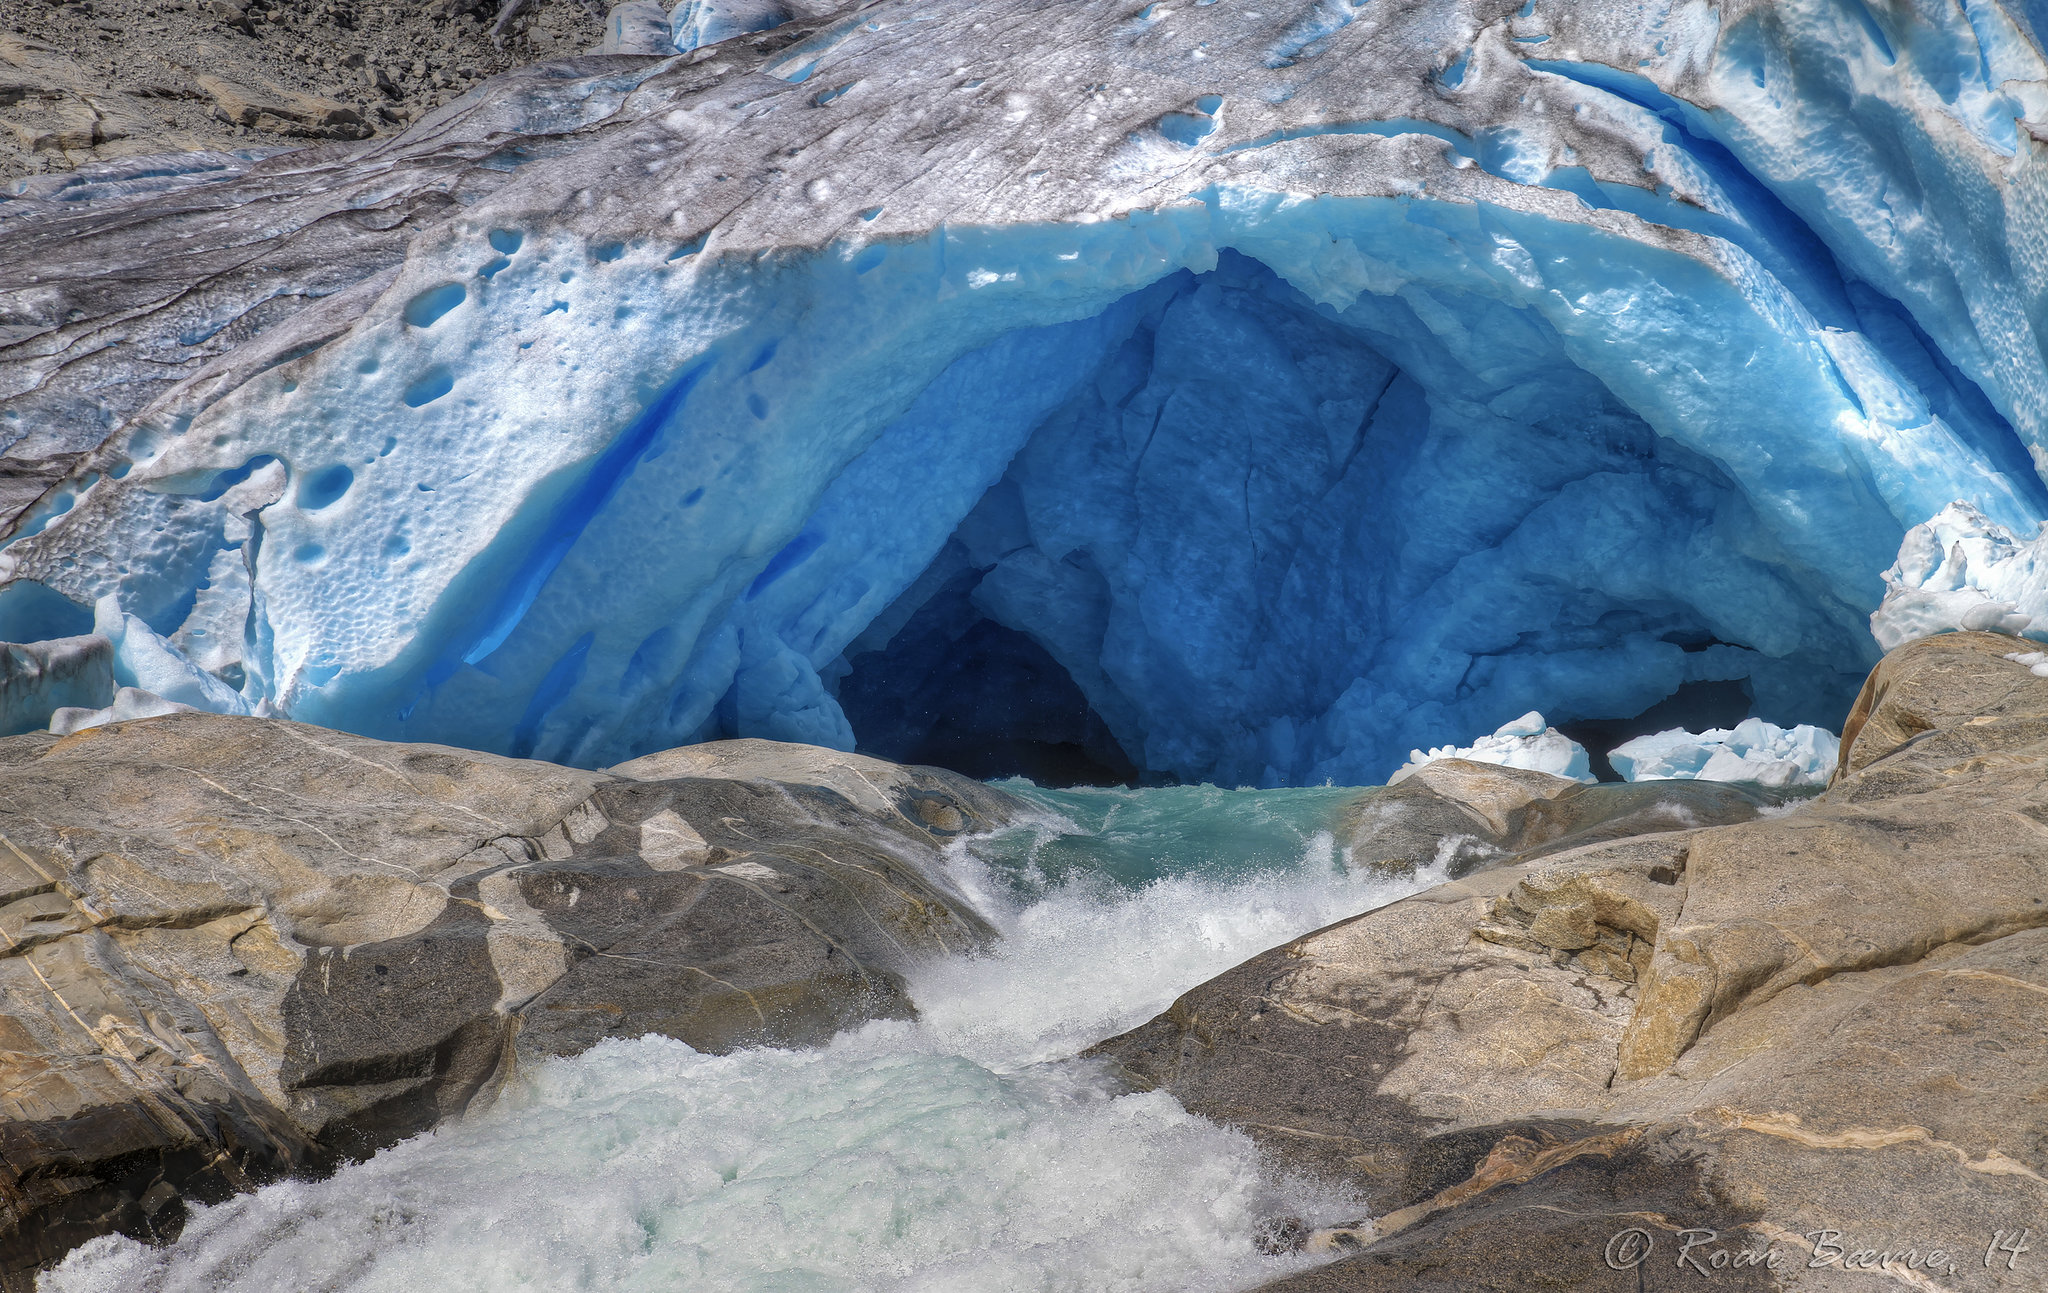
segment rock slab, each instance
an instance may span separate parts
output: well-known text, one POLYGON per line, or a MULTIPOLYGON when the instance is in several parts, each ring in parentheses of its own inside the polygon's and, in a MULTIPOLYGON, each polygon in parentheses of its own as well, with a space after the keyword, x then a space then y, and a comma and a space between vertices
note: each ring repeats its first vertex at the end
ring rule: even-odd
POLYGON ((1600 841, 1466 877, 1279 947, 1187 993, 1163 1016, 1098 1048, 1138 1085, 1168 1089, 1192 1110, 1245 1127, 1290 1162, 1346 1180, 1370 1201, 1372 1219, 1296 1239, 1348 1256, 1273 1287, 1290 1290, 1755 1289, 2037 1289, 2043 1277, 2035 1254, 1998 1248, 2048 1215, 2048 1049, 2040 1023, 2048 963, 2048 682, 2002 657, 2027 645, 1996 634, 1962 632, 1898 649, 1873 672, 1847 726, 1839 778, 1819 799, 1745 823, 1600 841))
POLYGON ((920 959, 974 947, 994 932, 942 879, 939 854, 951 836, 1003 823, 1016 801, 961 777, 806 747, 745 740, 656 755, 603 774, 434 746, 390 744, 281 721, 184 713, 53 736, 0 740, 0 1275, 7 1290, 32 1288, 34 1270, 98 1233, 168 1238, 182 1222, 184 1197, 207 1199, 367 1153, 487 1099, 519 1063, 655 1031, 711 1052, 748 1044, 811 1045, 862 1019, 912 1014, 900 973, 920 959))

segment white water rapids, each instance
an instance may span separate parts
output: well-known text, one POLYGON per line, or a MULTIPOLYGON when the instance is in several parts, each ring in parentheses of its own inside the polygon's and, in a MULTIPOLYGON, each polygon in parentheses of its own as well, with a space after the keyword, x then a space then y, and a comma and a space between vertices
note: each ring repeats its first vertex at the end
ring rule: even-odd
POLYGON ((815 1051, 750 1050, 713 1057, 661 1036, 615 1042, 525 1071, 491 1110, 403 1143, 321 1182, 288 1181, 195 1213, 177 1244, 159 1251, 116 1236, 92 1241, 41 1281, 46 1293, 185 1293, 323 1291, 677 1290, 794 1293, 1245 1289, 1299 1268, 1305 1259, 1261 1256, 1252 1241, 1260 1220, 1290 1214, 1320 1225, 1362 1216, 1357 1200, 1277 1172, 1242 1134, 1188 1114, 1166 1093, 1124 1094, 1079 1050, 1151 1018, 1183 991, 1271 946, 1439 879, 1373 880, 1347 873, 1325 824, 1344 791, 1028 791, 1047 807, 1045 823, 956 849, 953 878, 1005 935, 991 954, 936 963, 911 979, 919 1020, 868 1024, 815 1051))

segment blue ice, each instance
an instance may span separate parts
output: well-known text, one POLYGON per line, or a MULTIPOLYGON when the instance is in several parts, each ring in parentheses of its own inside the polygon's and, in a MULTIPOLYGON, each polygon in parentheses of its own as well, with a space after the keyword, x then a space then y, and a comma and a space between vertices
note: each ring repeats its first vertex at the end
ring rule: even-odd
MULTIPOLYGON (((1758 98, 1712 113, 1669 99, 1643 76, 1559 60, 1536 65, 1659 139, 1659 161, 1698 195, 1606 184, 1526 150, 1511 129, 1469 135, 1408 120, 1330 123, 1297 133, 1432 136, 1491 175, 1576 196, 1586 218, 1419 197, 1313 196, 1220 184, 1156 209, 1085 222, 968 226, 761 257, 658 234, 588 246, 567 226, 452 228, 438 261, 408 267, 404 299, 284 375, 266 374, 207 414, 217 459, 127 503, 138 546, 70 602, 21 582, 0 595, 0 638, 83 633, 97 597, 115 596, 119 681, 205 708, 259 708, 382 737, 441 741, 592 766, 700 738, 763 735, 894 754, 982 744, 1070 748, 1135 776, 1244 785, 1383 782, 1414 750, 1458 746, 1536 710, 1557 726, 1634 717, 1691 687, 1739 685, 1752 713, 1789 728, 1838 724, 1878 649, 1868 625, 1905 534, 1961 499, 1973 534, 2033 535, 2048 506, 2039 475, 2048 404, 2025 293, 1986 297, 2012 250, 1972 172, 1921 185, 1955 130, 1996 153, 2009 50, 1957 62, 1955 23, 1880 47, 1854 23, 1830 38, 1952 86, 1933 126, 1883 106, 1804 147, 1793 114, 1834 94, 1849 62, 1746 62, 1736 31, 1714 67, 1758 98), (171 640, 210 644, 201 669, 171 640)), ((1929 616, 2026 601, 1938 561, 1897 573, 1929 616)), ((768 8, 698 0, 675 11, 679 47, 768 21, 768 8)), ((1214 145, 1212 88, 1162 129, 1180 155, 1214 145)), ((841 23, 770 69, 796 81, 860 27, 841 23)), ((1311 5, 1297 58, 1365 6, 1311 5)))
POLYGON ((790 21, 793 15, 779 0, 683 0, 670 14, 672 41, 677 51, 686 52, 738 36, 771 29, 790 21))

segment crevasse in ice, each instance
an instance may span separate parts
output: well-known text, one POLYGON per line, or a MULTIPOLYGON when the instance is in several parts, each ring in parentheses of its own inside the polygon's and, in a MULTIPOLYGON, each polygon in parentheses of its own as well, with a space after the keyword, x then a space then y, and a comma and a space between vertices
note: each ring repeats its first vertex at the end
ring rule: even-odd
MULTIPOLYGON (((1124 7, 887 0, 759 43, 738 39, 605 81, 603 126, 518 160, 518 178, 415 238, 389 280, 328 340, 188 386, 136 416, 99 460, 25 519, 1 557, 0 638, 84 632, 102 598, 255 708, 389 738, 430 739, 593 766, 695 738, 756 734, 905 756, 1002 742, 1078 751, 1111 770, 1237 784, 1378 782, 1404 759, 1539 708, 1555 723, 1626 718, 1714 687, 1740 704, 1686 725, 1837 722, 1877 649, 1867 626, 1904 533, 1955 500, 2029 533, 2047 512, 2048 389, 2039 341, 2048 306, 2048 70, 2019 9, 1766 4, 1364 5, 1124 7)), ((700 44, 766 18, 706 2, 675 11, 700 44)), ((135 677, 154 642, 130 629, 135 677)))

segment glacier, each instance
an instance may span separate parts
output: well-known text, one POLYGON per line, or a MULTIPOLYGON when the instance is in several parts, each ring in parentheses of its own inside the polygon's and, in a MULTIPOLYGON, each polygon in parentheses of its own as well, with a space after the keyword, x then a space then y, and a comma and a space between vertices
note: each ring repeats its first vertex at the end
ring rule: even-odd
MULTIPOLYGON (((1014 772, 1023 756, 1101 776, 1266 785, 1381 782, 1405 760, 1531 712, 1634 736, 1685 696, 1736 697, 1686 728, 1835 722, 1879 650, 1870 625, 1903 537, 1958 499, 1988 526, 2031 534, 2047 516, 2047 66, 2027 13, 1995 4, 1653 3, 1625 11, 1537 1, 1182 7, 890 0, 845 11, 694 0, 670 13, 672 56, 606 52, 495 80, 389 142, 220 162, 167 181, 127 171, 26 188, 0 205, 6 315, 0 442, 49 481, 5 523, 0 638, 24 642, 117 631, 116 682, 178 702, 593 766, 710 736, 766 736, 1014 772), (99 284, 107 259, 157 266, 160 300, 99 284), (289 282, 241 272, 251 254, 291 262, 289 282)), ((606 39, 617 51, 659 44, 654 14, 636 7, 606 39)))

